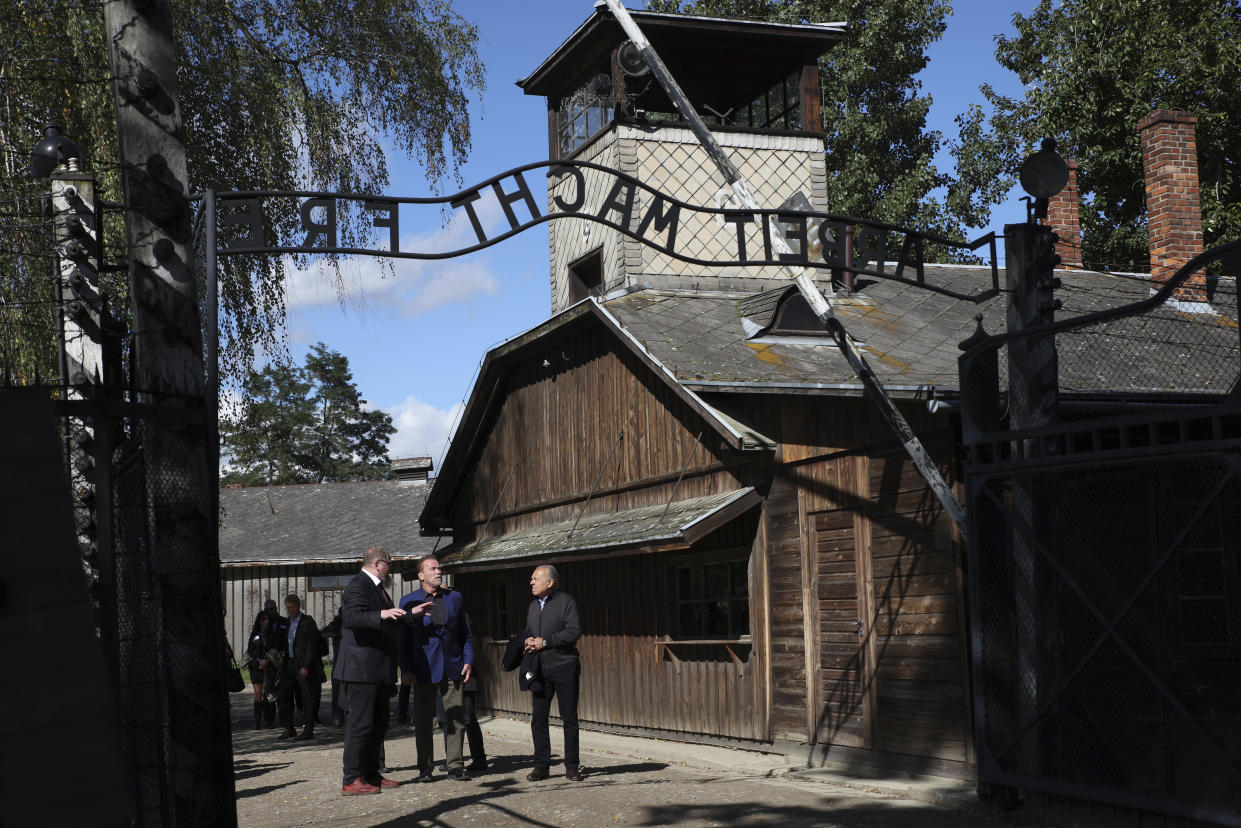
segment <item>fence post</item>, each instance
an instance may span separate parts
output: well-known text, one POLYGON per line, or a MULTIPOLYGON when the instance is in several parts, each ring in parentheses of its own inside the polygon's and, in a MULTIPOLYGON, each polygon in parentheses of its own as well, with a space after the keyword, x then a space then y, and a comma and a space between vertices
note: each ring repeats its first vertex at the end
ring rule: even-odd
MULTIPOLYGON (((1042 695, 1042 670, 1039 635, 1044 586, 1040 571, 1038 546, 1050 544, 1049 487, 1041 471, 1024 471, 1013 475, 1011 489, 1012 524, 1010 528, 1016 643, 1018 721, 1028 734, 1014 753, 1023 773, 1037 774, 1042 753, 1038 728, 1027 728, 1037 714, 1042 695)), ((1060 303, 1049 295, 1058 285, 1053 276, 1056 234, 1048 228, 1029 223, 1006 225, 1006 278, 1009 300, 1007 311, 1008 332, 1015 333, 1054 321, 1053 315, 1060 303)), ((1054 333, 1009 340, 1007 350, 1009 381, 1009 430, 1024 431, 1054 424, 1057 419, 1058 391, 1058 365, 1054 333)), ((1013 459, 1039 457, 1056 451, 1046 436, 1018 440, 1013 446, 1013 459)))
POLYGON ((191 228, 186 159, 176 71, 170 0, 110 0, 104 4, 104 21, 110 53, 122 177, 133 318, 134 389, 138 401, 151 404, 156 414, 140 422, 142 470, 141 526, 144 542, 118 562, 118 588, 127 637, 121 644, 121 674, 133 682, 122 687, 122 717, 134 780, 139 825, 184 826, 236 826, 228 694, 225 688, 223 619, 219 579, 217 516, 210 511, 217 476, 208 466, 208 419, 216 414, 205 407, 201 320, 191 258, 191 228))
MULTIPOLYGON (((72 158, 51 173, 52 228, 56 249, 62 332, 61 343, 66 398, 71 401, 96 399, 104 379, 103 328, 109 323, 98 281, 99 226, 93 174, 80 170, 80 159, 72 158)), ((76 534, 92 602, 98 614, 100 569, 95 507, 97 502, 95 444, 99 422, 84 414, 66 418, 67 462, 76 534)))

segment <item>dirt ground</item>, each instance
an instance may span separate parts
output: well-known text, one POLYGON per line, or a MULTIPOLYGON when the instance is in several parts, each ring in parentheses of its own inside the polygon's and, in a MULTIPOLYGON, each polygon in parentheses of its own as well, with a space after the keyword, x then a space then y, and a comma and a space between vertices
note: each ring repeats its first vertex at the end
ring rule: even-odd
MULTIPOLYGON (((1002 824, 1031 824, 1016 818, 954 811, 921 802, 832 784, 786 777, 779 761, 760 754, 714 748, 691 748, 678 743, 612 737, 583 730, 581 739, 584 782, 568 783, 555 757, 550 780, 533 783, 524 778, 531 768, 528 724, 504 718, 482 722, 490 769, 467 782, 449 781, 438 767, 434 784, 416 783, 414 731, 393 722, 386 745, 388 777, 405 784, 372 796, 340 796, 342 729, 321 725, 312 743, 276 740, 277 729, 256 731, 250 728, 248 695, 233 694, 234 757, 239 825, 266 828, 311 825, 352 826, 664 826, 891 826, 895 828, 972 828, 1002 824)), ((442 761, 442 740, 436 733, 437 757, 442 761)), ((554 749, 559 734, 553 729, 554 749)))

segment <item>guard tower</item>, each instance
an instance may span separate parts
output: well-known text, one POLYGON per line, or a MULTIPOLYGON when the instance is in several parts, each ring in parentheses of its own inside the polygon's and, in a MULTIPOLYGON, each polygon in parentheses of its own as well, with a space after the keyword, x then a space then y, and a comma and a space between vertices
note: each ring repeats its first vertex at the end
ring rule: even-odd
MULTIPOLYGON (((633 17, 749 183, 761 205, 776 208, 800 191, 816 210, 828 210, 818 58, 844 36, 842 24, 789 25, 631 11, 633 17)), ((524 93, 547 98, 550 159, 582 159, 622 171, 673 197, 695 205, 729 207, 732 194, 699 143, 641 59, 604 4, 527 77, 517 82, 524 93)), ((601 295, 630 286, 703 289, 756 288, 753 280, 784 278, 779 268, 708 267, 679 261, 607 227, 587 220, 564 219, 549 223, 552 311, 559 311, 589 295, 601 295)), ((735 229, 709 216, 685 220, 678 231, 678 249, 699 258, 728 258, 735 247, 735 229)), ((615 179, 587 170, 587 191, 595 204, 615 179)), ((577 185, 563 177, 549 177, 549 203, 561 189, 577 185)), ((633 216, 641 216, 647 196, 639 191, 633 216)), ((759 229, 754 227, 748 244, 759 245, 759 229)))

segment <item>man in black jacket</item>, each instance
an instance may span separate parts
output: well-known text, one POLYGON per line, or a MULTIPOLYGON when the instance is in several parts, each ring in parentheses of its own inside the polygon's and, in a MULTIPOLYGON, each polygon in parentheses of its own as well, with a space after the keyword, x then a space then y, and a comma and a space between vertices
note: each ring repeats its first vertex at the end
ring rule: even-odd
POLYGON ((284 729, 278 738, 312 739, 317 721, 321 686, 326 677, 322 662, 322 639, 314 618, 301 612, 301 600, 297 594, 289 594, 284 601, 288 613, 287 630, 275 634, 283 639, 278 642, 283 651, 278 696, 279 716, 284 729), (305 708, 303 733, 296 735, 293 721, 294 690, 300 688, 305 708))
MULTIPOLYGON (((345 589, 342 600, 342 631, 339 655, 332 675, 341 681, 345 700, 346 726, 343 753, 343 795, 379 793, 382 788, 395 787, 398 783, 380 776, 380 754, 389 719, 389 695, 396 681, 396 629, 406 611, 394 606, 384 586, 391 583, 391 555, 385 548, 376 546, 365 551, 362 569, 345 589)), ((412 610, 416 614, 425 610, 419 607, 412 610)))
POLYGON ((558 589, 559 574, 553 565, 541 565, 534 570, 530 581, 533 597, 527 615, 527 628, 531 634, 525 639, 525 652, 537 654, 542 682, 537 689, 532 688, 532 713, 531 728, 534 747, 534 770, 526 777, 531 781, 548 779, 551 754, 549 716, 552 697, 556 696, 564 733, 566 780, 581 781, 577 709, 580 669, 580 662, 576 644, 581 635, 578 608, 573 597, 558 589))

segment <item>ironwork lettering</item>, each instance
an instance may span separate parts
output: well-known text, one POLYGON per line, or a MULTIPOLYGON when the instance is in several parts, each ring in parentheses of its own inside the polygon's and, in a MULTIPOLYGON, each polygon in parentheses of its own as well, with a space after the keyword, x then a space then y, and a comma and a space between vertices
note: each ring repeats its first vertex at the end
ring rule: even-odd
POLYGON ((807 247, 807 218, 803 215, 776 214, 776 219, 781 225, 785 232, 786 239, 790 244, 797 243, 793 253, 779 255, 779 261, 795 264, 806 265, 809 261, 807 247))
POLYGON ((923 263, 923 240, 918 236, 907 235, 895 267, 895 273, 896 277, 902 277, 907 266, 914 268, 916 280, 920 282, 925 278, 923 263))
POLYGON ((472 203, 482 198, 478 190, 472 190, 450 201, 450 205, 455 208, 464 208, 472 225, 479 243, 487 243, 487 237, 474 207, 472 203))
POLYGON ((656 233, 667 231, 666 242, 664 246, 665 252, 672 252, 675 248, 675 244, 680 212, 680 205, 673 204, 665 211, 665 199, 656 196, 644 215, 637 229, 636 234, 639 239, 646 241, 645 233, 648 228, 653 226, 656 233))
POLYGON ((533 219, 539 219, 541 215, 534 198, 526 182, 520 172, 513 175, 519 188, 513 193, 505 193, 498 181, 492 184, 492 188, 510 225, 511 229, 515 231, 522 228, 511 206, 515 201, 524 200, 533 219))
POLYGON ((217 213, 217 217, 219 225, 235 225, 248 228, 248 233, 243 237, 230 238, 226 235, 220 235, 217 239, 220 249, 243 250, 261 246, 263 239, 261 203, 259 198, 232 199, 229 205, 243 208, 237 211, 217 213))
POLYGON ((884 272, 884 265, 886 245, 886 231, 865 225, 859 225, 855 235, 854 258, 854 266, 864 268, 869 261, 875 263, 874 270, 880 273, 884 272))
POLYGON ((589 162, 569 159, 526 165, 494 177, 458 195, 438 199, 308 192, 243 192, 215 194, 226 207, 217 213, 220 226, 235 228, 219 238, 220 254, 364 254, 428 260, 445 259, 479 250, 537 224, 564 218, 602 223, 677 260, 701 266, 778 265, 823 268, 896 280, 966 300, 981 301, 999 293, 994 233, 969 243, 867 220, 814 212, 804 194, 774 209, 738 209, 691 205, 657 190, 620 171, 589 162), (401 211, 446 205, 465 211, 477 241, 455 250, 400 250, 401 211), (948 249, 990 247, 991 287, 972 294, 955 293, 949 288, 926 284, 925 247, 928 242, 948 249), (338 218, 341 199, 370 212, 374 230, 388 229, 386 251, 380 235, 363 246, 339 248, 338 218), (303 243, 265 246, 264 226, 283 224, 276 216, 265 221, 264 209, 274 209, 265 199, 298 198, 303 243), (707 257, 702 244, 685 245, 680 227, 687 214, 692 214, 700 233, 712 234, 733 225, 736 253, 707 257), (504 231, 489 237, 475 204, 489 194, 495 196, 508 224, 504 231), (552 179, 549 213, 544 216, 523 173, 535 169, 547 170, 552 179), (751 254, 747 242, 751 222, 758 222, 762 249, 751 254), (791 249, 774 255, 773 233, 779 230, 791 249), (586 170, 610 186, 587 188, 586 170), (530 216, 519 218, 515 205, 523 202, 530 216), (884 258, 890 253, 897 258, 891 269, 884 258), (650 199, 644 209, 637 199, 650 199), (596 204, 599 192, 607 194, 596 204))
POLYGON ((364 208, 369 211, 383 212, 383 215, 376 215, 373 220, 373 227, 389 227, 389 251, 394 252, 399 252, 399 205, 395 202, 374 200, 364 202, 364 208))
POLYGON ((572 201, 566 201, 559 192, 552 197, 555 204, 562 212, 574 214, 578 213, 584 205, 586 196, 586 187, 585 178, 581 170, 577 167, 560 165, 552 169, 553 174, 566 174, 575 180, 575 195, 572 201))
POLYGON ((740 211, 728 211, 723 214, 724 222, 735 224, 736 228, 737 250, 737 259, 743 262, 747 260, 747 249, 745 237, 745 229, 751 220, 752 216, 748 213, 740 211))
POLYGON ((307 233, 302 246, 307 248, 318 247, 317 241, 321 237, 325 237, 328 242, 323 247, 328 249, 337 247, 337 215, 335 199, 327 198, 307 198, 300 206, 301 227, 307 233), (320 207, 324 208, 326 221, 321 223, 314 221, 311 216, 311 210, 320 207))
POLYGON ((597 214, 597 218, 606 221, 609 213, 613 211, 621 212, 621 220, 618 225, 629 230, 631 223, 635 194, 633 185, 626 180, 618 178, 597 214), (618 200, 623 193, 624 201, 618 200))

